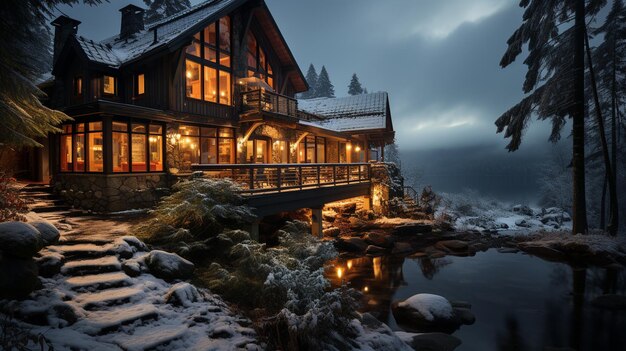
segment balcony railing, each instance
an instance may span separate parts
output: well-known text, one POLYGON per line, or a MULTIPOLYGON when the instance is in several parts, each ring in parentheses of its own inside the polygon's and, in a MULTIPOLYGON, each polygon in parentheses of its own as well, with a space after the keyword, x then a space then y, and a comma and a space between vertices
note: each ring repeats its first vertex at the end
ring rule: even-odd
POLYGON ((297 100, 292 98, 262 89, 255 90, 247 91, 241 93, 242 99, 242 113, 253 112, 263 112, 263 111, 296 118, 298 117, 297 104, 297 100))
POLYGON ((196 164, 192 165, 192 171, 202 171, 205 177, 218 178, 228 178, 241 184, 243 194, 256 194, 300 190, 324 187, 338 186, 366 182, 370 182, 371 173, 370 164, 366 163, 326 163, 324 164, 242 164, 214 165, 196 164))

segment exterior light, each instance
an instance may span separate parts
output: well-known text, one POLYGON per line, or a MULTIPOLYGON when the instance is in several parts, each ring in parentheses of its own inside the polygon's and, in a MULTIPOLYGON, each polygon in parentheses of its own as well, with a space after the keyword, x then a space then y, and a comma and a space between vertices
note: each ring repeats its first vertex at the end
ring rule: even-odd
POLYGON ((342 278, 343 274, 343 269, 340 267, 339 266, 336 270, 337 277, 340 279, 342 278))
POLYGON ((369 290, 368 286, 365 286, 363 289, 364 292, 368 292, 369 290))
POLYGON ((352 260, 348 260, 347 263, 347 269, 349 270, 351 269, 353 264, 352 260))
POLYGON ((348 151, 351 150, 352 146, 351 143, 347 143, 349 144, 346 144, 346 148, 348 151))
POLYGON ((357 145, 355 149, 356 152, 360 152, 361 150, 360 146, 357 145))

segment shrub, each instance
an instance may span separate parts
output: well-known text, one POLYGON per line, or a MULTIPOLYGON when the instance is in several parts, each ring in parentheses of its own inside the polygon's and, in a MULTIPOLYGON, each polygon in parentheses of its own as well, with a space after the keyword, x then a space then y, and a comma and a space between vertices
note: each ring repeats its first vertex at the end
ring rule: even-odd
POLYGON ((182 181, 172 187, 173 194, 163 198, 158 207, 150 212, 151 218, 135 227, 135 233, 143 239, 152 244, 169 247, 189 242, 203 240, 216 235, 224 230, 224 227, 238 228, 243 224, 249 223, 255 218, 250 209, 245 205, 243 197, 238 193, 240 189, 238 185, 232 181, 221 179, 195 179, 188 181, 182 181))
POLYGON ((0 171, 0 222, 11 221, 25 221, 23 214, 28 211, 27 202, 20 196, 20 192, 16 185, 16 180, 3 171, 0 171))

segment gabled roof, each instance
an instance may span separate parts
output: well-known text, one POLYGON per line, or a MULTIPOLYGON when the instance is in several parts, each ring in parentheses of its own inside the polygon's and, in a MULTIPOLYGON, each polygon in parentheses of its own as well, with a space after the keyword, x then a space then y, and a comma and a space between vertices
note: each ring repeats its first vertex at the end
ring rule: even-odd
MULTIPOLYGON (((119 35, 97 42, 81 37, 77 37, 78 42, 89 60, 115 68, 122 66, 159 51, 175 49, 185 38, 193 36, 208 24, 215 21, 250 0, 207 0, 175 15, 152 24, 127 39, 121 39, 119 35)), ((307 91, 308 87, 303 75, 267 7, 263 4, 256 13, 262 24, 268 26, 270 40, 276 51, 283 66, 291 69, 290 75, 297 92, 307 91)))
POLYGON ((388 93, 384 92, 377 92, 379 93, 364 94, 339 98, 327 98, 305 99, 298 100, 298 109, 323 117, 321 121, 312 121, 310 122, 325 128, 342 132, 353 132, 369 130, 393 130, 389 113, 388 93))

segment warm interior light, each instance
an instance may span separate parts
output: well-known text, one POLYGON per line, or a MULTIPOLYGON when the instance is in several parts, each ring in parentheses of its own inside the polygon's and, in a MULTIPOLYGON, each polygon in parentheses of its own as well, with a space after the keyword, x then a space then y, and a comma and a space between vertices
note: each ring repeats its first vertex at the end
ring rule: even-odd
POLYGON ((157 142, 157 138, 155 137, 149 137, 149 141, 152 143, 153 143, 157 142))
POLYGON ((102 151, 102 146, 100 145, 94 145, 93 147, 92 145, 92 150, 97 151, 102 151))
POLYGON ((347 150, 351 150, 352 146, 349 142, 347 145, 346 143, 346 148, 347 150))
POLYGON ((186 71, 186 74, 187 78, 192 78, 192 72, 190 71, 186 71))
POLYGON ((347 263, 347 269, 349 270, 351 269, 353 264, 352 260, 348 260, 347 263))
POLYGON ((222 91, 220 94, 223 98, 225 96, 225 92, 222 91))
POLYGON ((196 147, 196 145, 195 144, 191 144, 190 147, 193 151, 196 147))
POLYGON ((360 146, 357 145, 355 149, 356 152, 360 152, 361 150, 360 146))
POLYGON ((339 266, 336 270, 337 277, 340 279, 342 278, 343 274, 343 269, 340 267, 339 266))
POLYGON ((365 286, 363 289, 364 292, 368 292, 369 290, 368 286, 365 286))

